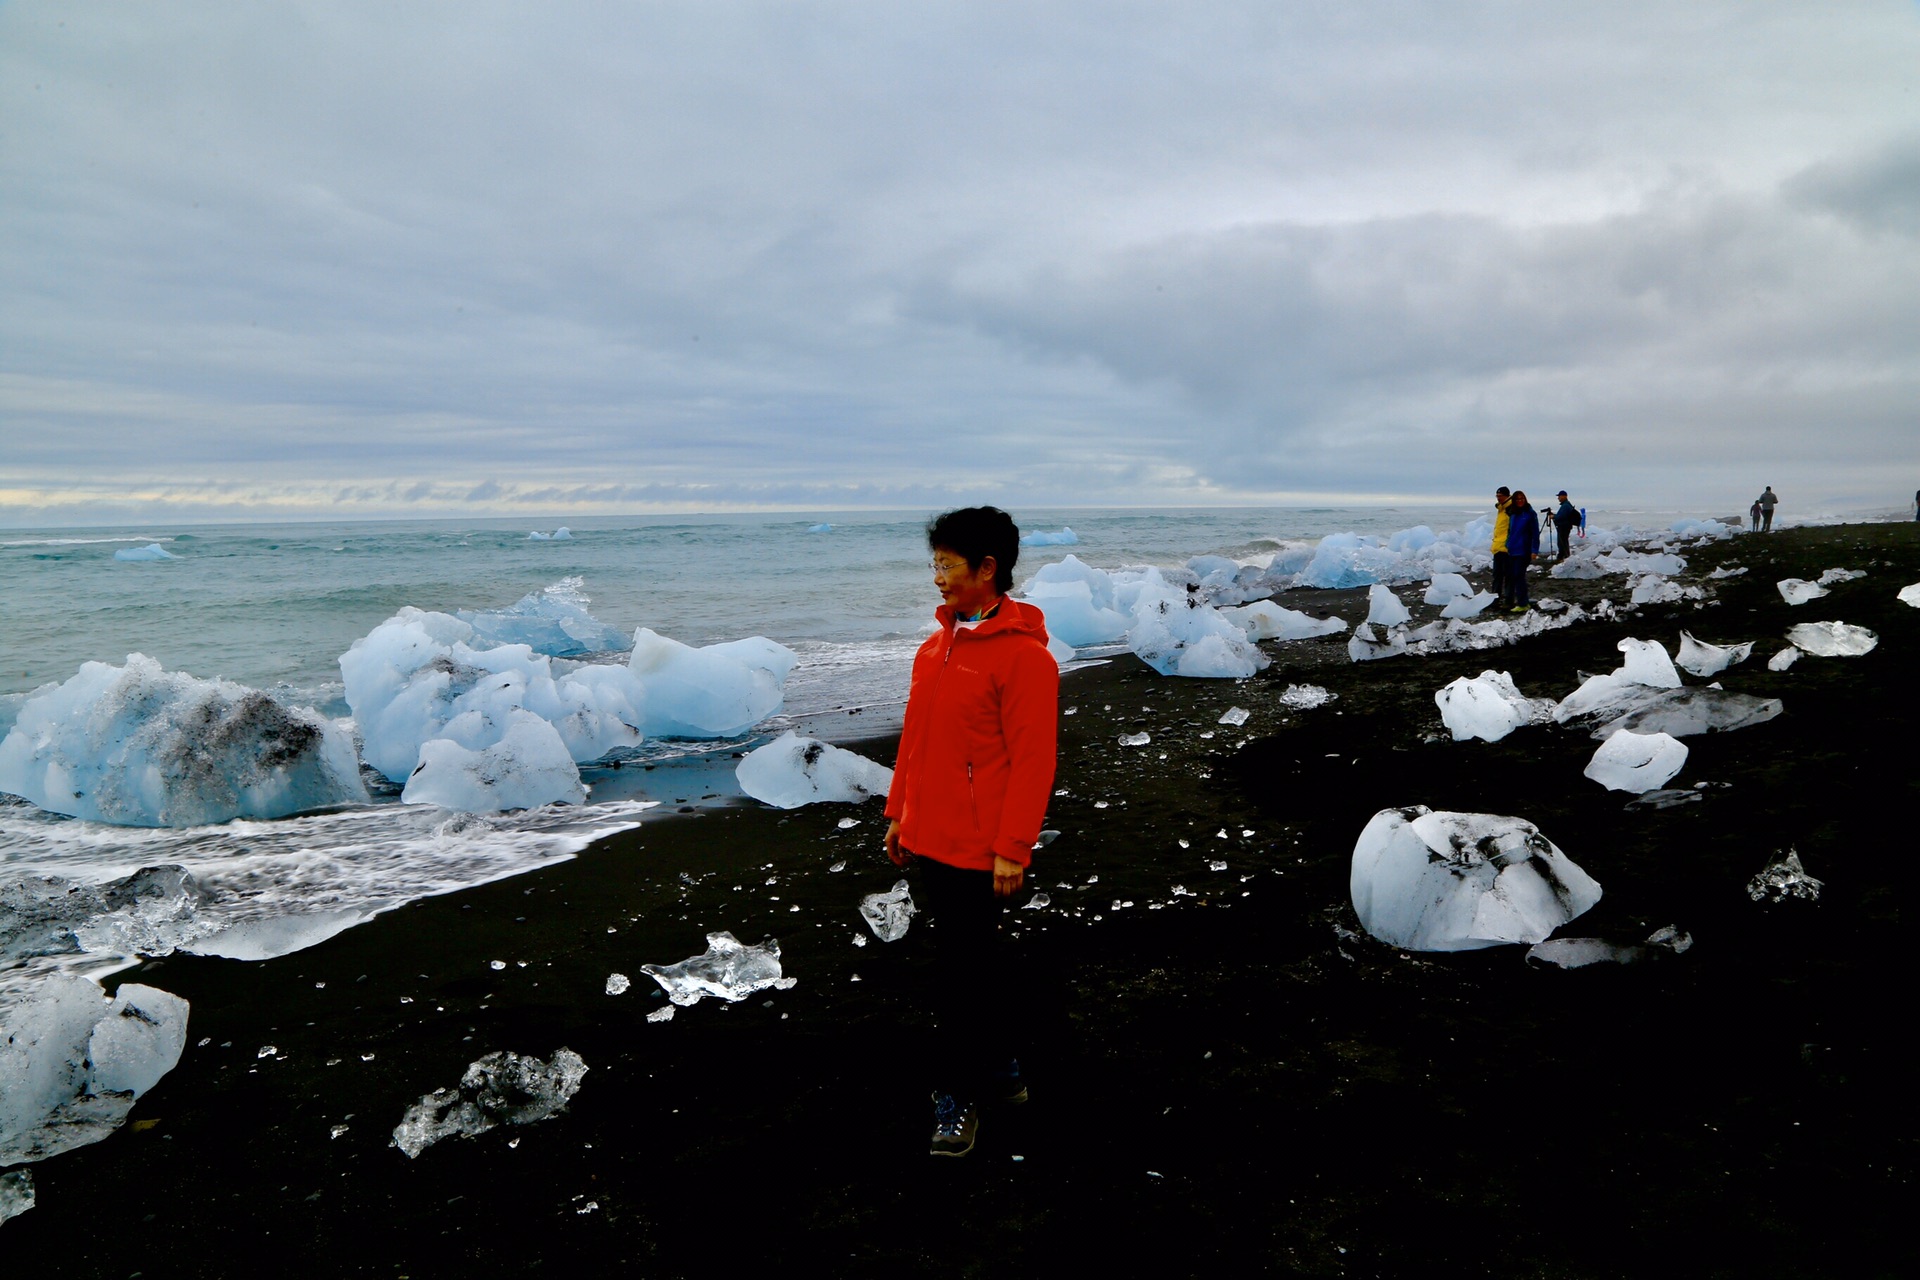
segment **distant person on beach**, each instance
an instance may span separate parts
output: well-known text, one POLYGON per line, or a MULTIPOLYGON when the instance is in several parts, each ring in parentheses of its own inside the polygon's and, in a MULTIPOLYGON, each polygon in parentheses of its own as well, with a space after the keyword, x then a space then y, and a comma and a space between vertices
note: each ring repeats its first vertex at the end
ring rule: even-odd
POLYGON ((1778 501, 1777 497, 1769 484, 1755 502, 1755 506, 1759 509, 1761 520, 1760 532, 1770 532, 1774 509, 1778 501))
POLYGON ((1508 559, 1507 546, 1509 522, 1508 510, 1511 491, 1504 485, 1496 489, 1494 522, 1490 547, 1492 555, 1491 580, 1491 589, 1496 596, 1499 605, 1509 604, 1507 578, 1508 559))
POLYGON ((1560 503, 1552 515, 1558 544, 1558 561, 1565 562, 1570 552, 1570 542, 1572 531, 1579 523, 1579 513, 1570 502, 1567 491, 1562 490, 1556 495, 1560 503))
POLYGON ((1027 1097, 1006 1016, 1019 982, 997 947, 1002 901, 1020 889, 1046 812, 1055 773, 1059 677, 1040 608, 1008 598, 1020 534, 1010 515, 992 506, 946 511, 926 526, 934 583, 944 601, 935 614, 940 626, 915 655, 899 751, 886 809, 885 853, 896 865, 915 868, 917 902, 935 924, 931 999, 937 1020, 933 1131, 929 1149, 933 1155, 963 1156, 973 1147, 981 1102, 1019 1103, 1027 1097))
POLYGON ((1916 491, 1914 503, 1916 521, 1920 521, 1920 491, 1916 491))
POLYGON ((1530 602, 1526 575, 1533 556, 1539 552, 1540 524, 1537 513, 1531 508, 1524 491, 1515 490, 1511 496, 1508 508, 1507 553, 1507 575, 1509 591, 1512 598, 1511 612, 1523 613, 1528 610, 1530 602))
POLYGON ((1761 507, 1757 500, 1751 505, 1749 513, 1751 525, 1751 532, 1758 533, 1760 528, 1761 507))

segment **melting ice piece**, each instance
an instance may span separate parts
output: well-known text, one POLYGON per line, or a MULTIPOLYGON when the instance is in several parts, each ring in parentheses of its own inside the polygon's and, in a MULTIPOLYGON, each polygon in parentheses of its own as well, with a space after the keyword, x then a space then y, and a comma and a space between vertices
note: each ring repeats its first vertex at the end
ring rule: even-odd
POLYGON ((1725 566, 1712 571, 1706 576, 1710 579, 1726 579, 1743 575, 1749 571, 1746 567, 1725 566))
POLYGON ((1460 677, 1434 694, 1444 724, 1457 742, 1476 737, 1489 742, 1501 740, 1518 727, 1545 719, 1555 707, 1553 701, 1529 699, 1519 692, 1509 673, 1488 670, 1471 679, 1460 677))
POLYGON ((798 658, 792 650, 762 636, 694 648, 643 627, 636 631, 629 669, 645 688, 643 732, 652 737, 704 739, 739 736, 780 709, 784 700, 784 682, 798 658))
POLYGON ((0 1224, 35 1207, 35 1195, 31 1170, 22 1168, 0 1173, 0 1224))
POLYGON ((651 1023, 664 1023, 672 1020, 676 1011, 676 1006, 670 1003, 648 1014, 645 1020, 651 1023))
POLYGON ((747 755, 736 768, 736 778, 746 794, 774 807, 788 809, 818 802, 852 803, 887 794, 892 780, 892 770, 855 753, 815 739, 801 737, 793 729, 747 755))
POLYGON ((1036 910, 1043 909, 1049 906, 1051 902, 1050 896, 1043 892, 1036 892, 1022 908, 1036 910))
POLYGON ((1423 602, 1430 606, 1445 606, 1455 599, 1474 595, 1473 589, 1465 577, 1457 573, 1436 572, 1423 598, 1423 602))
POLYGON ((1118 737, 1119 745, 1129 747, 1147 746, 1151 740, 1148 732, 1142 731, 1134 733, 1123 734, 1118 737))
POLYGON ((1424 806, 1379 811, 1360 834, 1352 858, 1350 895, 1366 932, 1389 944, 1414 950, 1453 951, 1544 940, 1552 931, 1591 908, 1601 898, 1601 887, 1529 822, 1514 817, 1431 811, 1424 806))
POLYGON ((1768 662, 1768 670, 1776 672, 1784 672, 1801 656, 1801 652, 1798 648, 1790 646, 1776 653, 1768 662))
POLYGON ((412 1159, 434 1143, 453 1134, 470 1138, 502 1124, 531 1124, 559 1114, 577 1091, 588 1067, 577 1053, 561 1047, 550 1062, 508 1051, 498 1051, 482 1057, 467 1068, 457 1088, 442 1088, 424 1096, 408 1110, 393 1134, 393 1143, 412 1159))
POLYGON ((778 942, 770 938, 757 947, 741 944, 729 931, 707 933, 708 951, 671 966, 643 965, 642 970, 657 981, 675 1005, 690 1006, 709 995, 734 1003, 763 988, 789 989, 796 981, 782 975, 778 942))
POLYGON ((1724 647, 1699 641, 1684 629, 1681 633, 1681 646, 1674 659, 1678 666, 1697 676, 1704 677, 1715 674, 1730 666, 1745 661, 1750 655, 1754 645, 1751 641, 1724 647))
POLYGON ((114 558, 119 561, 128 562, 144 562, 176 559, 178 557, 167 551, 157 543, 152 543, 140 548, 125 548, 115 551, 114 558))
POLYGON ((483 813, 532 808, 545 804, 582 804, 588 794, 567 745, 550 722, 517 706, 506 710, 506 730, 492 743, 475 751, 449 739, 437 738, 419 744, 418 762, 401 795, 404 802, 436 805, 456 812, 483 813))
POLYGON ((1600 746, 1584 770, 1585 775, 1611 790, 1644 793, 1664 786, 1685 764, 1689 749, 1677 739, 1664 732, 1643 735, 1622 728, 1613 732, 1600 746))
POLYGON ((1497 595, 1489 591, 1483 591, 1478 593, 1457 597, 1446 604, 1441 613, 1442 619, 1464 619, 1478 616, 1497 601, 1497 595))
POLYGON ((608 976, 605 989, 606 993, 611 996, 617 996, 625 993, 630 988, 631 982, 627 975, 615 972, 608 976))
POLYGON ((1372 627, 1364 623, 1356 628, 1349 641, 1348 650, 1350 659, 1356 662, 1382 659, 1405 654, 1407 650, 1407 641, 1405 631, 1400 629, 1390 631, 1384 639, 1377 638, 1372 627))
POLYGON ((1656 642, 1625 638, 1619 642, 1617 647, 1625 656, 1622 666, 1616 674, 1631 682, 1651 687, 1668 688, 1680 688, 1682 681, 1672 661, 1664 649, 1656 642))
POLYGON ((1269 665, 1270 659, 1256 647, 1243 630, 1196 594, 1168 583, 1157 569, 1148 568, 1132 605, 1132 625, 1126 636, 1129 649, 1160 674, 1191 678, 1247 678, 1269 665))
POLYGON ((1239 626, 1252 640, 1297 640, 1345 632, 1348 623, 1336 617, 1317 618, 1303 612, 1285 608, 1270 601, 1256 601, 1245 606, 1220 609, 1220 615, 1239 626))
POLYGON ((1700 801, 1703 792, 1690 788, 1660 789, 1643 793, 1625 807, 1631 809, 1666 809, 1700 801))
POLYGON ((1411 613, 1391 589, 1382 584, 1376 583, 1369 588, 1369 612, 1366 620, 1368 624, 1387 627, 1401 626, 1411 620, 1411 613))
POLYGON ((1814 656, 1861 656, 1871 651, 1878 643, 1877 635, 1868 629, 1834 621, 1798 624, 1787 631, 1787 639, 1797 648, 1814 656))
POLYGON ((138 984, 124 983, 111 998, 90 980, 61 974, 36 987, 31 1001, 5 1010, 5 1026, 0 1031, 0 1165, 37 1161, 106 1137, 124 1121, 135 1101, 176 1065, 185 1044, 189 1005, 177 996, 138 984))
POLYGON ((1897 599, 1901 602, 1913 607, 1920 608, 1920 582, 1903 588, 1897 593, 1897 599))
POLYGON ((89 661, 67 682, 24 701, 11 730, 0 743, 0 789, 54 812, 122 826, 179 827, 225 822, 236 817, 276 818, 326 806, 367 801, 350 735, 311 710, 284 707, 262 692, 223 680, 207 681, 164 669, 151 658, 132 653, 123 667, 89 661))
POLYGON ((1836 567, 1824 571, 1817 580, 1818 585, 1832 585, 1858 579, 1867 576, 1864 571, 1847 569, 1836 567))
POLYGON ((902 878, 887 892, 864 895, 859 906, 860 915, 878 939, 884 942, 894 942, 904 937, 917 910, 912 900, 908 881, 902 878))
POLYGON ((1814 582, 1791 578, 1777 582, 1777 589, 1788 604, 1796 606, 1827 595, 1827 590, 1822 586, 1814 582))
POLYGON ((1247 709, 1237 706, 1233 706, 1220 716, 1216 723, 1237 727, 1246 724, 1250 717, 1250 713, 1247 709))
POLYGON ((631 647, 631 635, 626 630, 602 623, 588 612, 590 600, 584 593, 584 579, 577 576, 562 579, 538 592, 529 593, 505 609, 489 611, 459 610, 455 616, 473 628, 477 641, 473 647, 524 644, 535 652, 555 657, 569 657, 596 652, 625 650, 631 647))
POLYGON ((1620 728, 1640 733, 1663 732, 1678 737, 1741 729, 1770 721, 1781 714, 1784 706, 1779 699, 1763 698, 1712 687, 1649 691, 1594 730, 1592 737, 1602 741, 1620 728))
POLYGON ((1790 848, 1779 861, 1767 867, 1748 882, 1747 889, 1752 900, 1778 902, 1792 897, 1815 902, 1819 897, 1824 882, 1808 875, 1795 850, 1790 848))
POLYGON ((1617 944, 1596 938, 1560 938, 1539 943, 1530 948, 1525 957, 1528 962, 1570 969, 1601 963, 1631 964, 1650 958, 1660 951, 1682 954, 1692 946, 1691 936, 1673 926, 1666 926, 1652 933, 1642 944, 1617 944))
POLYGON ((1323 687, 1309 684, 1303 685, 1291 684, 1280 694, 1279 701, 1284 705, 1298 709, 1312 709, 1326 704, 1338 696, 1323 687))

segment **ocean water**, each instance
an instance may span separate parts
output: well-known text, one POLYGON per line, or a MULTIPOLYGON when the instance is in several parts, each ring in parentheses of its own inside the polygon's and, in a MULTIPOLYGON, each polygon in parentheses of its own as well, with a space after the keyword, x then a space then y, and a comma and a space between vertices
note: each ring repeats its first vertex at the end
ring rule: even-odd
MULTIPOLYGON (((442 611, 499 609, 564 578, 580 578, 597 619, 628 631, 643 625, 693 646, 763 634, 797 651, 785 709, 762 732, 793 726, 845 742, 897 725, 911 653, 930 628, 934 605, 921 511, 580 520, 565 540, 533 540, 524 522, 382 522, 0 532, 0 733, 33 689, 69 678, 88 659, 120 663, 133 651, 200 678, 225 677, 334 717, 347 716, 337 658, 403 605, 442 611), (158 544, 173 558, 127 562, 114 552, 158 544)), ((655 770, 585 770, 592 801, 580 809, 477 818, 396 804, 390 791, 370 807, 283 820, 164 831, 123 829, 52 815, 16 799, 0 799, 0 1007, 53 969, 108 970, 132 955, 187 945, 239 956, 277 955, 410 900, 543 866, 641 820, 648 806, 707 801, 728 793, 734 755, 752 740, 658 747, 655 770), (195 889, 102 909, 73 930, 79 951, 7 939, 5 919, 34 919, 46 885, 105 886, 151 866, 181 866, 195 889)), ((1023 548, 1016 579, 1071 552, 1101 569, 1144 564, 1174 567, 1201 553, 1247 559, 1337 532, 1385 535, 1418 525, 1458 530, 1483 512, 1459 507, 1018 511, 1026 532, 1075 530, 1078 545, 1023 548)), ((1669 513, 1643 513, 1632 523, 1655 528, 1669 513)))

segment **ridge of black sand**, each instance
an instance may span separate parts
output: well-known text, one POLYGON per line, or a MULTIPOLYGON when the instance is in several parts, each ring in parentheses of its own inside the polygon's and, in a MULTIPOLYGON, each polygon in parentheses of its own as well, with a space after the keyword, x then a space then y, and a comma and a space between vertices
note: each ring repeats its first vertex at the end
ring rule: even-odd
POLYGON ((1691 552, 1693 581, 1721 562, 1750 572, 1708 584, 1716 600, 1556 631, 1497 651, 1353 664, 1322 661, 1345 637, 1278 648, 1275 668, 1248 682, 1163 680, 1130 658, 1067 677, 1054 842, 1032 877, 1054 905, 1010 914, 1006 999, 1030 1027, 1031 1104, 986 1115, 977 1151, 962 1161, 929 1159, 918 943, 854 947, 856 899, 897 878, 877 852, 881 808, 735 809, 652 823, 557 867, 402 909, 299 954, 258 964, 178 956, 122 973, 192 1001, 188 1052, 111 1139, 33 1167, 40 1205, 0 1230, 9 1276, 702 1275, 780 1261, 807 1275, 1032 1275, 1062 1267, 1127 1275, 1852 1276, 1910 1274, 1914 1115, 1902 1027, 1916 784, 1910 733, 1920 655, 1920 613, 1893 598, 1920 574, 1915 525, 1791 529, 1691 552), (1346 887, 1352 843, 1373 811, 1413 803, 1526 816, 1605 885, 1604 901, 1563 933, 1630 941, 1671 922, 1696 938, 1686 955, 1572 972, 1528 967, 1520 949, 1410 956, 1356 935, 1346 887), (1624 635, 1676 645, 1681 627, 1711 642, 1760 641, 1724 686, 1784 699, 1785 715, 1751 730, 1695 738, 1678 785, 1719 781, 1696 804, 1650 812, 1580 776, 1594 742, 1553 725, 1522 729, 1498 744, 1446 740, 1431 695, 1455 676, 1507 669, 1528 694, 1566 696, 1584 672, 1613 670, 1624 635), (565 1044, 591 1067, 565 1116, 438 1144, 411 1161, 387 1143, 406 1106, 496 1048, 546 1056, 565 1044), (779 938, 796 989, 644 1022, 663 1003, 638 966, 696 954, 708 929, 779 938), (1765 669, 1788 625, 1829 617, 1873 628, 1882 641, 1868 656, 1765 669), (1751 903, 1744 882, 1791 844, 1827 889, 1816 903, 1751 903), (1840 565, 1869 571, 1810 605, 1789 609, 1772 584, 1840 565), (1331 706, 1290 713, 1278 694, 1301 678, 1333 689, 1331 706), (1244 729, 1215 724, 1234 703, 1254 713, 1244 729), (625 996, 603 994, 612 971, 637 979, 625 996))

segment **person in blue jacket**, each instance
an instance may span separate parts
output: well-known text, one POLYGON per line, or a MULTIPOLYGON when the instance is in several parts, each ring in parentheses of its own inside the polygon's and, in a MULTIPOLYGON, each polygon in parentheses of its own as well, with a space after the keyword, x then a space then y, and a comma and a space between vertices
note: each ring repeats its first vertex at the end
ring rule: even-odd
POLYGON ((1569 556, 1572 531, 1580 524, 1580 515, 1571 503, 1566 490, 1558 492, 1559 505, 1551 515, 1557 536, 1557 559, 1564 562, 1569 556))
POLYGON ((1513 600, 1511 612, 1524 614, 1530 606, 1526 574, 1532 558, 1540 549, 1540 523, 1538 515, 1531 507, 1524 492, 1515 490, 1507 508, 1508 523, 1506 544, 1508 588, 1513 600))

